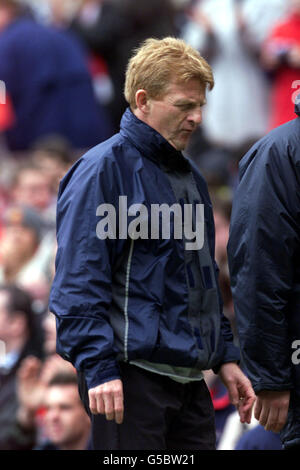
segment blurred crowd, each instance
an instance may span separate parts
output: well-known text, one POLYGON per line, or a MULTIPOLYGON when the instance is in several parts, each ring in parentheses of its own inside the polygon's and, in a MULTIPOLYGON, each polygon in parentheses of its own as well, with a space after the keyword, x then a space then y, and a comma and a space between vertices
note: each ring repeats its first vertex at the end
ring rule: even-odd
MULTIPOLYGON (((300 0, 125 0, 0 0, 0 449, 89 449, 89 420, 78 395, 75 369, 55 353, 55 318, 47 309, 49 291, 55 268, 55 214, 57 194, 61 178, 86 150, 118 132, 120 119, 127 105, 123 95, 124 76, 127 62, 134 48, 148 37, 180 36, 200 51, 213 67, 216 87, 208 94, 202 125, 192 138, 186 153, 199 167, 208 183, 214 209, 216 230, 216 260, 219 266, 225 313, 230 320, 237 341, 226 254, 232 198, 237 181, 238 162, 252 144, 272 128, 294 118, 294 103, 300 90, 300 0)), ((220 448, 235 448, 262 445, 281 448, 277 436, 261 435, 263 431, 254 423, 259 433, 250 438, 251 444, 237 444, 247 429, 240 426, 225 390, 214 374, 208 372, 205 377, 210 388, 216 413, 217 437, 220 448)))

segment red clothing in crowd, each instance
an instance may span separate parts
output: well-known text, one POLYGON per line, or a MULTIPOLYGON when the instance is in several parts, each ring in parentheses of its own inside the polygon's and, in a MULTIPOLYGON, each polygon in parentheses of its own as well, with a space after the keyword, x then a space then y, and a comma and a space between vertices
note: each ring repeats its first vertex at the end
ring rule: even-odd
MULTIPOLYGON (((271 128, 276 127, 286 122, 295 118, 294 107, 294 101, 297 94, 297 88, 300 95, 300 68, 293 68, 284 62, 274 73, 274 78, 271 101, 271 128)), ((300 48, 300 14, 292 14, 283 22, 275 26, 266 42, 266 46, 272 54, 279 55, 283 55, 292 48, 296 47, 300 48)))
POLYGON ((2 132, 6 130, 12 126, 15 118, 13 109, 11 101, 8 95, 6 94, 5 104, 0 102, 0 132, 2 132))

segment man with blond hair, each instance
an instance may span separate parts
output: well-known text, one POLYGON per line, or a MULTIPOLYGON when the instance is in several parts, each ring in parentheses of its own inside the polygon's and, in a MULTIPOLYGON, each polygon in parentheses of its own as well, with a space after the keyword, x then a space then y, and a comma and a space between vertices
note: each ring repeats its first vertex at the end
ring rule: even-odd
POLYGON ((57 232, 58 238, 57 269, 51 292, 50 308, 57 318, 58 352, 66 359, 72 362, 79 372, 81 396, 91 417, 94 448, 103 450, 152 449, 215 449, 214 411, 202 370, 214 368, 228 388, 231 400, 239 408, 241 422, 249 422, 254 396, 250 383, 238 367, 239 354, 233 343, 229 322, 223 315, 214 254, 214 231, 212 210, 206 185, 201 175, 191 162, 182 155, 192 133, 201 122, 206 89, 214 86, 212 70, 199 53, 182 41, 174 38, 147 39, 130 60, 126 73, 125 96, 130 106, 123 115, 120 133, 91 150, 74 165, 61 182, 58 201, 57 232))

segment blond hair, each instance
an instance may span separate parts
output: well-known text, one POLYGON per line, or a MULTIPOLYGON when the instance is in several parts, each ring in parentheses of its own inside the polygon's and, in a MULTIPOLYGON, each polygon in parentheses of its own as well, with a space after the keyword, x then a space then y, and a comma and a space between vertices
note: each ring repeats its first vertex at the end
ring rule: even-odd
POLYGON ((172 80, 178 83, 186 82, 192 79, 197 79, 211 90, 214 85, 213 73, 210 66, 197 50, 184 42, 183 40, 171 37, 167 37, 161 40, 150 38, 143 42, 141 46, 136 50, 127 67, 124 93, 126 100, 133 110, 136 106, 135 93, 140 89, 146 90, 150 98, 160 98, 165 92, 167 87, 172 80))

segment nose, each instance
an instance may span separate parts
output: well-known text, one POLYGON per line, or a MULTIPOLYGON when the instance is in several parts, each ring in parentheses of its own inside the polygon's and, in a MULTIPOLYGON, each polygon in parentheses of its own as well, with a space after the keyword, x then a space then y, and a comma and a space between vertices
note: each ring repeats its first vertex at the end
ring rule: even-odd
POLYGON ((59 421, 59 419, 60 415, 58 410, 54 408, 47 410, 46 418, 49 424, 50 423, 55 423, 59 421))
POLYGON ((201 124, 202 120, 202 110, 199 106, 199 108, 195 108, 189 115, 188 120, 196 124, 197 125, 201 124))

